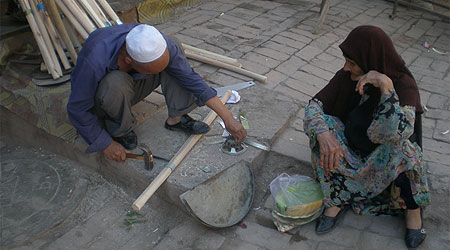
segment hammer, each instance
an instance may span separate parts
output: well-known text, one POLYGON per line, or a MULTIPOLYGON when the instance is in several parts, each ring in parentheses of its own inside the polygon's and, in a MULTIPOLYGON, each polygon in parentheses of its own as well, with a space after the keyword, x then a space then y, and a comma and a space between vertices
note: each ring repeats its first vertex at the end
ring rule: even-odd
POLYGON ((149 147, 145 144, 139 144, 139 147, 142 149, 143 153, 142 155, 135 154, 131 153, 126 153, 126 157, 129 158, 139 159, 143 159, 145 164, 145 169, 148 170, 152 170, 154 165, 153 159, 153 155, 149 147))

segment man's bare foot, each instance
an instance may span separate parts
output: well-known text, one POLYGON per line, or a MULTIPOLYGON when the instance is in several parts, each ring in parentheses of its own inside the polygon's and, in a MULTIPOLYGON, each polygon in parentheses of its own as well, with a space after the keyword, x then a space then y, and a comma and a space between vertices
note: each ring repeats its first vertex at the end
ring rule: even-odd
POLYGON ((420 229, 422 226, 422 222, 420 214, 420 208, 416 208, 418 209, 407 209, 406 212, 406 228, 411 229, 420 229))
POLYGON ((338 214, 341 209, 341 208, 334 206, 333 207, 327 208, 325 209, 324 214, 326 216, 334 218, 338 214))

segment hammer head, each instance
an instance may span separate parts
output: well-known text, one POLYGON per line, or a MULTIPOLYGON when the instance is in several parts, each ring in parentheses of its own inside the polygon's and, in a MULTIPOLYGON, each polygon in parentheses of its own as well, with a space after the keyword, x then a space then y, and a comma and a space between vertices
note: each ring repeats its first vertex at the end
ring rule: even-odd
POLYGON ((140 144, 139 146, 140 148, 143 152, 145 167, 145 169, 150 170, 152 170, 154 165, 153 160, 153 156, 151 151, 149 147, 145 144, 140 144))

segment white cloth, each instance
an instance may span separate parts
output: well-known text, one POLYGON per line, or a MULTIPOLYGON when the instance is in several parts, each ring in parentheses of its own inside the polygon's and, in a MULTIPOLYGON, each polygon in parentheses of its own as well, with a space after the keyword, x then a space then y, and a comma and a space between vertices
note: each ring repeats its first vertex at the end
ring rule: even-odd
POLYGON ((162 56, 165 51, 167 47, 167 43, 162 35, 155 27, 145 24, 140 24, 130 30, 130 31, 126 37, 126 48, 128 53, 131 57, 134 60, 141 63, 146 63, 154 61, 162 56))
POLYGON ((228 101, 227 100, 227 104, 234 104, 239 102, 241 98, 238 92, 234 90, 232 90, 232 93, 228 101))

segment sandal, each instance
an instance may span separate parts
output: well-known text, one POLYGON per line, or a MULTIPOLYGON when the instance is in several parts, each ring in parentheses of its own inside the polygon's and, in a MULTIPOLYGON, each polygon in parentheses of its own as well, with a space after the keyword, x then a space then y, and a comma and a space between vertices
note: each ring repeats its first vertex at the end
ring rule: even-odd
POLYGON ((210 127, 205 123, 204 122, 195 120, 188 115, 186 115, 188 114, 182 115, 181 121, 176 124, 172 125, 167 124, 167 119, 165 123, 165 128, 169 130, 178 130, 183 131, 189 134, 203 134, 207 133, 210 129, 210 127))

